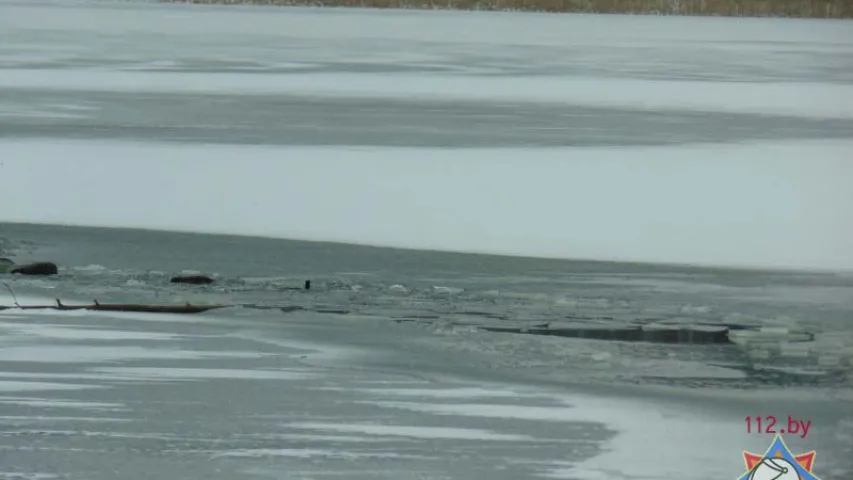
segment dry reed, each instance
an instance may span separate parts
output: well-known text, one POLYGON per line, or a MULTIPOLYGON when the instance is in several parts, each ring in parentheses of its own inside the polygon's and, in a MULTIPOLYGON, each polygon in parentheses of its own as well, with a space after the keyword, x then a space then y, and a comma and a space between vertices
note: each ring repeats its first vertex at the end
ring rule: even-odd
POLYGON ((244 4, 304 6, 392 8, 427 9, 493 10, 592 13, 609 13, 754 17, 846 18, 853 18, 853 0, 160 0, 170 2, 215 4, 244 4))

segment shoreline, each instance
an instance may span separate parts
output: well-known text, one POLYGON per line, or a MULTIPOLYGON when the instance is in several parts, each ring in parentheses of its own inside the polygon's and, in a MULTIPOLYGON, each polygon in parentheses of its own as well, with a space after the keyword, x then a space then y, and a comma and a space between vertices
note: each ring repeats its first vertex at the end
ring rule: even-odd
POLYGON ((750 18, 853 19, 853 3, 842 0, 782 0, 771 2, 748 0, 744 3, 736 0, 639 0, 492 0, 488 1, 474 0, 418 1, 398 0, 204 0, 157 0, 158 3, 177 3, 207 5, 235 5, 338 8, 362 8, 396 10, 512 12, 536 13, 617 14, 640 15, 750 18))

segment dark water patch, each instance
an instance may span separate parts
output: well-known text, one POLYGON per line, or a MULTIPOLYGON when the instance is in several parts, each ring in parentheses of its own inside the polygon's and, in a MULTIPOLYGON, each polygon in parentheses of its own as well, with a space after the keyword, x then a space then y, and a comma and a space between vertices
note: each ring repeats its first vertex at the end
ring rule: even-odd
POLYGON ((505 314, 487 312, 475 311, 467 311, 463 310, 463 311, 456 312, 461 315, 466 315, 470 316, 487 318, 491 319, 500 320, 505 320, 509 317, 505 314))
POLYGON ((350 310, 334 308, 315 308, 313 311, 317 313, 325 314, 346 315, 350 314, 351 312, 350 310))
MULTIPOLYGON (((295 306, 273 307, 278 309, 284 313, 289 313, 301 311, 305 311, 307 309, 301 306, 297 306, 293 305, 295 306)), ((266 307, 256 307, 243 305, 244 308, 257 308, 266 309, 266 307)))
POLYGON ((590 316, 571 314, 563 317, 570 320, 596 320, 601 321, 599 320, 612 321, 616 318, 609 316, 590 316))
POLYGON ((563 337, 571 338, 612 341, 694 345, 709 344, 730 344, 729 327, 702 328, 686 327, 665 327, 645 328, 641 326, 592 326, 568 328, 564 327, 551 327, 547 323, 543 326, 525 327, 491 327, 485 326, 480 328, 489 332, 563 337))

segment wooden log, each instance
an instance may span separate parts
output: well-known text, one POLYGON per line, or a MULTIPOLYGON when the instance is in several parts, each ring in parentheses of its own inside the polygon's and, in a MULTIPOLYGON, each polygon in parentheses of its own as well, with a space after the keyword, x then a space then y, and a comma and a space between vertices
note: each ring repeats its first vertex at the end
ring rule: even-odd
POLYGON ((40 305, 12 306, 0 306, 0 310, 13 309, 31 310, 42 309, 51 309, 63 311, 74 310, 106 311, 121 312, 162 313, 189 314, 200 313, 211 310, 229 307, 231 305, 224 305, 220 304, 214 305, 157 305, 135 304, 101 304, 96 302, 90 305, 65 305, 58 301, 56 305, 40 305))

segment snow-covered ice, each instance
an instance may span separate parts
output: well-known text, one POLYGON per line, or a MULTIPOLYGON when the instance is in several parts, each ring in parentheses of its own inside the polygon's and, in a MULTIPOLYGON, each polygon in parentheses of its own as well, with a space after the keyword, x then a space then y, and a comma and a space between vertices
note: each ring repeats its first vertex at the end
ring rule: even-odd
POLYGON ((766 142, 743 145, 621 148, 447 150, 390 148, 254 147, 20 140, 2 142, 4 176, 17 179, 0 190, 0 203, 17 207, 0 211, 0 220, 169 229, 354 242, 387 246, 561 257, 802 268, 853 269, 853 223, 845 221, 853 196, 847 180, 853 173, 853 142, 766 142), (36 188, 50 188, 51 195, 18 202, 36 188), (63 188, 67 185, 97 184, 98 188, 63 188), (75 162, 56 162, 57 158, 71 156, 75 162))

